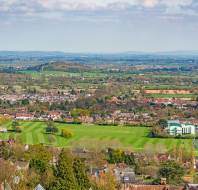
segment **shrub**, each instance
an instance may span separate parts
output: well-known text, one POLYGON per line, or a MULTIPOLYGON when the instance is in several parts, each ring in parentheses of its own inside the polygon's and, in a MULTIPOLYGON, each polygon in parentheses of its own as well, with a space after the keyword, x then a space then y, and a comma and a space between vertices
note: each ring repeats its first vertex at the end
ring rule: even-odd
POLYGON ((57 133, 58 132, 58 128, 56 127, 54 122, 50 121, 49 121, 45 123, 47 124, 46 130, 46 133, 57 133))
POLYGON ((15 127, 15 132, 20 133, 22 132, 22 127, 18 126, 15 127))
POLYGON ((48 166, 48 163, 46 161, 38 159, 31 159, 29 165, 30 168, 33 168, 40 173, 42 173, 46 171, 48 166))
POLYGON ((46 133, 57 133, 58 132, 58 128, 54 126, 50 127, 47 127, 46 129, 46 133))
POLYGON ((48 137, 49 142, 52 143, 56 141, 56 139, 53 135, 49 134, 48 137))
POLYGON ((63 129, 61 133, 61 136, 66 138, 70 138, 74 135, 73 132, 67 129, 63 129))

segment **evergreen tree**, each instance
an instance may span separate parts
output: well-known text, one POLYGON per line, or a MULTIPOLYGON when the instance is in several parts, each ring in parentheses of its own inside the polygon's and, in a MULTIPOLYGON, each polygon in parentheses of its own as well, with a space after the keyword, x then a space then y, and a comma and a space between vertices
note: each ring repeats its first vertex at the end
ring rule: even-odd
POLYGON ((74 174, 79 188, 81 190, 86 190, 90 188, 90 182, 87 175, 85 170, 85 166, 83 162, 79 159, 75 159, 73 165, 74 174))
POLYGON ((159 177, 161 177, 166 178, 168 183, 171 184, 175 184, 177 185, 182 183, 183 182, 182 178, 185 172, 183 167, 180 164, 173 161, 168 161, 164 163, 163 163, 160 168, 159 171, 159 177))
POLYGON ((55 172, 56 177, 50 188, 50 190, 78 190, 78 187, 75 178, 73 170, 73 161, 71 156, 70 153, 64 150, 63 150, 60 155, 59 158, 55 172))

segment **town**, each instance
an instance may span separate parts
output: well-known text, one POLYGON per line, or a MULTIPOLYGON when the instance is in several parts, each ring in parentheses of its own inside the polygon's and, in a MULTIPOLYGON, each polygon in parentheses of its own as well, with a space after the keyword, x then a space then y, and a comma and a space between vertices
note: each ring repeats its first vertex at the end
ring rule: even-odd
POLYGON ((198 190, 198 0, 0 0, 0 190, 198 190))
MULTIPOLYGON (((197 141, 198 133, 198 79, 196 74, 191 76, 191 68, 197 73, 197 64, 185 65, 190 71, 175 71, 171 65, 153 68, 148 66, 149 64, 133 67, 120 65, 117 71, 117 65, 108 64, 100 66, 89 64, 71 63, 66 61, 56 62, 39 67, 37 66, 21 68, 13 64, 12 72, 2 71, 0 85, 0 142, 1 150, 0 155, 4 173, 2 173, 2 189, 51 189, 51 184, 57 185, 57 180, 64 179, 64 176, 54 174, 53 167, 59 169, 59 164, 69 163, 78 184, 85 189, 121 189, 125 190, 142 189, 190 189, 195 187, 198 179, 197 175, 198 167, 197 141), (72 163, 80 164, 78 170, 72 163), (27 180, 21 178, 27 172, 27 180), (173 81, 170 72, 175 75, 173 81), (167 167, 172 167, 169 174, 167 167), (87 182, 77 181, 81 178, 87 182), (189 78, 184 77, 184 72, 189 78)), ((181 68, 178 62, 175 67, 181 68)), ((153 56, 156 60, 160 58, 153 56)), ((123 60, 123 64, 127 61, 123 60)))

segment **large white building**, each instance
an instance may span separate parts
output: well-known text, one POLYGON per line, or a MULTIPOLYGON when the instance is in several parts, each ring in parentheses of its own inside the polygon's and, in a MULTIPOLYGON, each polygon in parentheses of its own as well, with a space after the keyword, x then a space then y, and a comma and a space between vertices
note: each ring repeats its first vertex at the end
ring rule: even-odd
POLYGON ((171 135, 181 135, 190 134, 195 135, 196 131, 196 126, 191 124, 182 123, 181 124, 179 120, 168 120, 167 123, 168 124, 167 128, 167 132, 171 135))

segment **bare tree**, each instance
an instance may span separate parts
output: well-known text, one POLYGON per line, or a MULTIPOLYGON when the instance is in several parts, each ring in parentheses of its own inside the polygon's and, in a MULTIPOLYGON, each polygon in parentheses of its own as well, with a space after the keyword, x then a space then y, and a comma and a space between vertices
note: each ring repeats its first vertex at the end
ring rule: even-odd
POLYGON ((2 159, 0 161, 0 182, 4 184, 4 189, 7 181, 8 183, 11 182, 11 181, 14 176, 16 170, 15 166, 10 163, 9 161, 6 161, 2 159))

